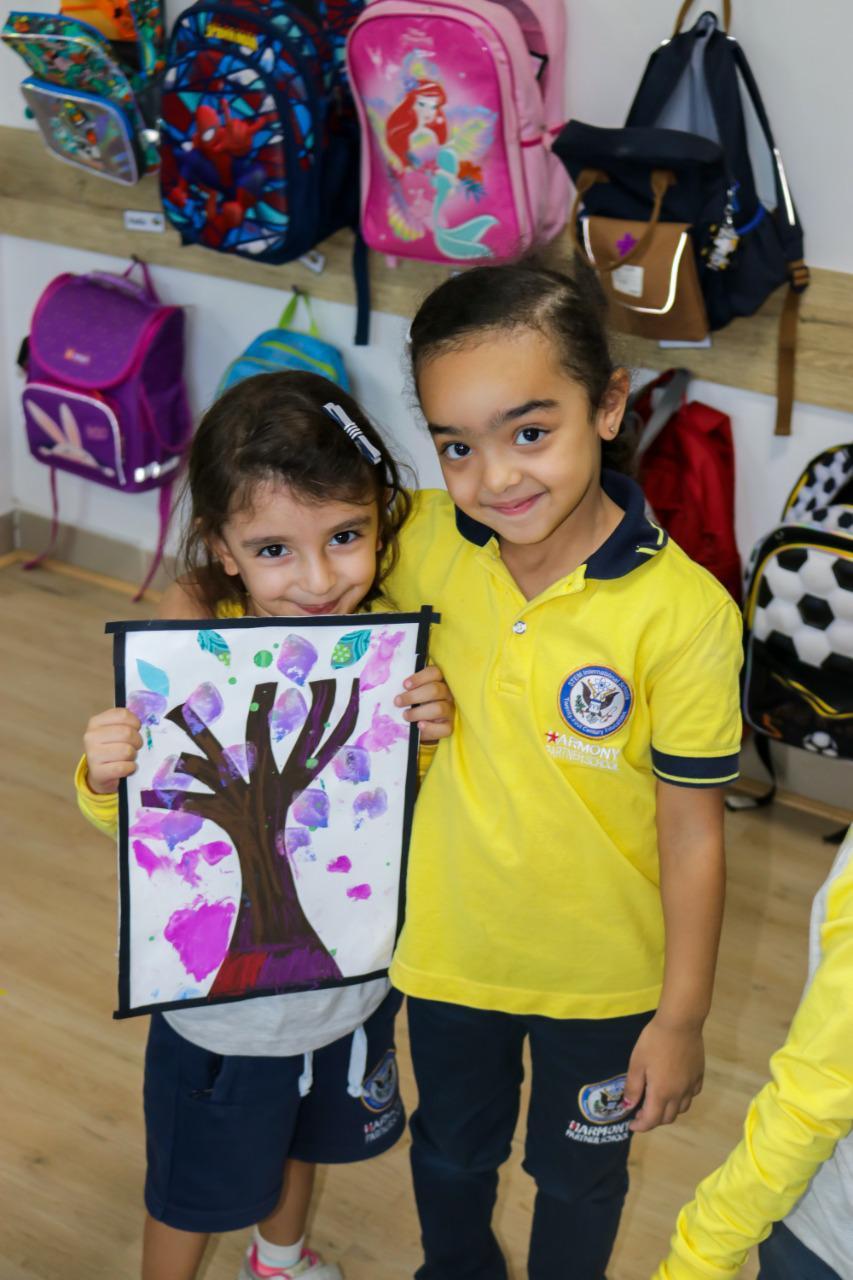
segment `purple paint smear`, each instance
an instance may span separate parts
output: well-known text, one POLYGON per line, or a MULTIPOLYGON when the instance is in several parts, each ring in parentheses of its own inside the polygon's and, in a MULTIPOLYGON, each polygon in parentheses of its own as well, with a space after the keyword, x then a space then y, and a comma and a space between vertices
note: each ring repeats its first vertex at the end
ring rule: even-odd
POLYGON ((190 838, 200 830, 204 822, 200 816, 180 811, 166 811, 139 809, 129 834, 164 840, 172 851, 178 844, 190 838))
POLYGON ((380 787, 372 791, 365 791, 358 794, 353 803, 353 812, 357 815, 362 815, 371 819, 377 818, 387 812, 388 806, 388 799, 385 790, 380 787))
POLYGON ((162 695, 146 690, 132 691, 127 697, 126 702, 127 707, 140 721, 142 725, 156 725, 168 706, 167 699, 162 695))
POLYGON ((164 936, 176 950, 185 970, 199 981, 220 967, 228 949, 231 923, 236 912, 236 905, 227 899, 212 904, 198 897, 191 906, 174 912, 164 928, 164 936))
POLYGON ((360 735, 355 744, 371 752, 388 751, 396 741, 408 739, 409 733, 409 726, 398 723, 389 716, 381 713, 379 703, 374 710, 370 728, 360 735))
POLYGON ((334 873, 348 873, 352 868, 352 864, 350 858, 345 855, 342 855, 327 864, 327 871, 334 873))
POLYGON ((338 779, 355 783, 370 781, 370 760, 368 751, 361 747, 346 746, 337 752, 333 760, 333 769, 338 779))
POLYGON ((347 897, 355 901, 366 900, 370 898, 372 893, 371 886, 365 883, 353 887, 347 890, 347 897))
POLYGON ((326 828, 329 820, 329 799, 327 793, 318 789, 306 789, 298 794, 295 798, 292 805, 292 814, 296 821, 304 826, 326 828))
POLYGON ((288 635, 281 644, 276 664, 279 671, 298 685, 304 685, 306 678, 316 662, 318 655, 316 649, 308 640, 296 635, 288 635))
POLYGON ((155 870, 169 869, 172 865, 168 857, 157 855, 150 847, 140 840, 133 840, 132 846, 135 859, 137 863, 147 874, 150 879, 155 870))
POLYGON ((270 713, 269 719, 273 742, 279 742, 290 733, 301 727, 307 716, 307 708, 304 698, 298 689, 287 688, 276 701, 270 713))
MULTIPOLYGON (((310 833, 303 828, 295 828, 286 828, 284 832, 283 849, 283 853, 292 858, 301 849, 307 850, 310 849, 310 833)), ((282 848, 278 850, 282 853, 282 848)))
POLYGON ((361 677, 360 684, 362 692, 378 687, 388 680, 391 664, 397 649, 404 638, 404 632, 391 633, 382 630, 375 636, 361 677))

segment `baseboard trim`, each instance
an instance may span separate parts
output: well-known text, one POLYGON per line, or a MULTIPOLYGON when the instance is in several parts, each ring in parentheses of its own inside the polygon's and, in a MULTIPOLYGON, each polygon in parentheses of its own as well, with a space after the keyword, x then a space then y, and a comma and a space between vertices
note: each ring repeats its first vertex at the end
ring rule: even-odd
POLYGON ((0 556, 4 556, 10 552, 15 548, 15 512, 10 510, 0 516, 0 556))
MULTIPOLYGON (((778 788, 773 802, 778 805, 841 825, 853 823, 853 810, 829 804, 798 793, 778 788)), ((741 777, 731 789, 736 794, 752 797, 764 796, 768 789, 768 783, 745 777, 741 777)))
MULTIPOLYGON (((51 567, 62 573, 64 567, 72 567, 95 575, 95 581, 121 583, 131 589, 121 593, 133 595, 147 573, 152 553, 111 536, 88 531, 69 524, 60 523, 54 554, 50 561, 51 567)), ((31 558, 40 553, 35 549, 45 547, 50 540, 51 519, 24 509, 12 513, 13 545, 20 553, 19 559, 31 558), (28 548, 26 556, 22 548, 28 548)), ((164 557, 151 585, 154 592, 162 592, 174 579, 174 557, 164 557)), ((2 523, 0 519, 0 537, 2 537, 2 523)))

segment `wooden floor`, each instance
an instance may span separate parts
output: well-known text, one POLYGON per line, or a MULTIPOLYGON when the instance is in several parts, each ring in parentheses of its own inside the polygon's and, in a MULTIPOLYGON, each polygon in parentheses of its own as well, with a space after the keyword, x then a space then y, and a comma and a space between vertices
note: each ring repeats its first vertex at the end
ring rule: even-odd
MULTIPOLYGON (((113 1022, 116 898, 113 849, 78 817, 70 782, 86 717, 112 703, 111 652, 102 623, 149 613, 106 589, 44 571, 25 575, 16 564, 0 571, 0 788, 2 792, 0 1042, 0 1280, 135 1280, 138 1266, 144 1157, 141 1112, 141 1061, 147 1019, 113 1022)), ((782 1040, 804 978, 809 904, 834 855, 820 838, 830 824, 779 808, 729 816, 730 894, 715 1005, 707 1036, 709 1059, 705 1092, 685 1120, 634 1143, 631 1189, 610 1280, 647 1280, 665 1245, 679 1205, 736 1140, 747 1100, 764 1080, 769 1052, 782 1040)), ((342 1263, 347 1280, 406 1280, 418 1262, 418 1237, 404 1141, 392 1153, 364 1165, 332 1169, 323 1176, 312 1231, 314 1245, 342 1263)), ((522 1141, 518 1138, 502 1184, 497 1223, 516 1280, 522 1279, 532 1196, 531 1184, 519 1167, 522 1141)), ((240 1233, 221 1239, 206 1258, 206 1280, 234 1280, 246 1236, 240 1233)), ((403 1024, 399 1036, 405 1099, 415 1101, 403 1024)))

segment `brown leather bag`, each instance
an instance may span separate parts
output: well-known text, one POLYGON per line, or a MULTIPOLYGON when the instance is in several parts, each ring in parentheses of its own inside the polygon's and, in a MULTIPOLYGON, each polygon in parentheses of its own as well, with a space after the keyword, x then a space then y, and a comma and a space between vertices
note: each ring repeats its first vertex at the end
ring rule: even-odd
POLYGON ((698 276, 689 224, 659 221, 664 192, 677 181, 672 171, 657 169, 650 174, 654 203, 649 223, 599 216, 581 218, 582 242, 577 236, 577 210, 585 192, 595 183, 608 181, 607 175, 601 170, 584 170, 578 177, 576 201, 569 223, 577 251, 596 269, 610 305, 611 322, 621 331, 656 340, 703 341, 710 329, 698 276))

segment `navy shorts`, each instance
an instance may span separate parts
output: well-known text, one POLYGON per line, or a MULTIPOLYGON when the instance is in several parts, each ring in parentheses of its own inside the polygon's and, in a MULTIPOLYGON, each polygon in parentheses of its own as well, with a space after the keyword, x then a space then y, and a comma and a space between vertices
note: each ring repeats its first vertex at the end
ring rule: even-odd
POLYGON ((304 1067, 303 1055, 288 1057, 219 1056, 193 1044, 174 1031, 160 1014, 152 1015, 146 1054, 144 1092, 147 1152, 146 1207, 152 1217, 172 1227, 192 1232, 223 1232, 256 1224, 277 1208, 287 1158, 326 1164, 356 1162, 381 1154, 399 1140, 405 1126, 405 1113, 399 1093, 394 1041, 394 1020, 403 998, 393 990, 367 1021, 367 1070, 362 1098, 354 1098, 346 1092, 352 1037, 348 1035, 313 1053, 313 1085, 306 1097, 300 1097, 298 1083, 304 1067))

